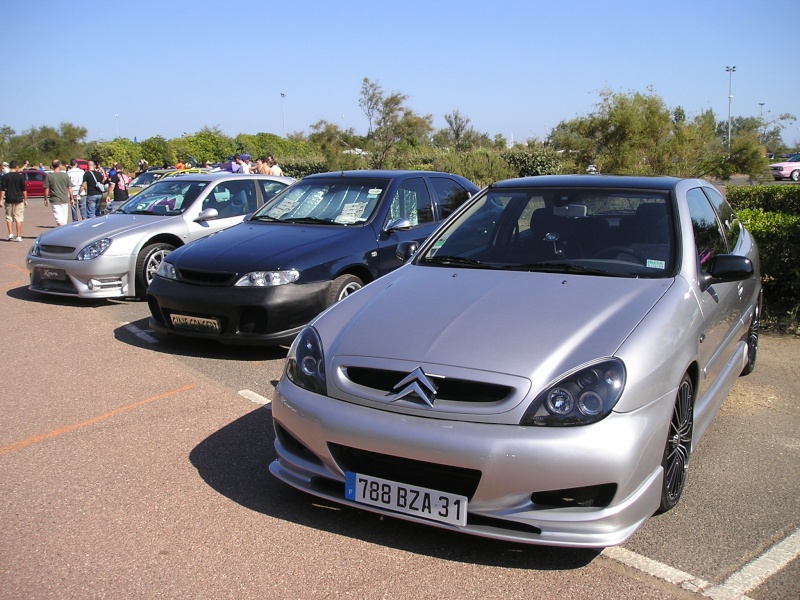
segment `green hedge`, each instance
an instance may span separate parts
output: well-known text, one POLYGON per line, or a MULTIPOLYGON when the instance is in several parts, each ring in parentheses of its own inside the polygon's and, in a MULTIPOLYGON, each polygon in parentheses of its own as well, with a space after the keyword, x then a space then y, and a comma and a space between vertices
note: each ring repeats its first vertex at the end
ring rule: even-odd
POLYGON ((762 209, 769 212, 778 212, 795 215, 800 215, 800 185, 793 185, 786 184, 780 185, 730 186, 727 189, 727 199, 736 210, 746 209, 762 209))
POLYGON ((768 313, 774 318, 780 313, 787 312, 795 319, 800 308, 800 265, 797 260, 800 255, 800 186, 790 185, 752 186, 728 187, 727 197, 736 210, 740 220, 753 235, 759 248, 763 286, 768 313))

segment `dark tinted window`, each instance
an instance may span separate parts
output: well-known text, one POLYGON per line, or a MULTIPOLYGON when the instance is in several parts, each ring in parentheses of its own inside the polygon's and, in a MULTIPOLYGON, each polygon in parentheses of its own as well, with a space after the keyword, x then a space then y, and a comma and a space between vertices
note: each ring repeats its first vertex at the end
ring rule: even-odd
POLYGON ((431 177, 430 180, 433 186, 438 199, 442 218, 446 218, 458 207, 469 198, 469 193, 465 188, 455 181, 449 178, 443 177, 431 177))
POLYGON ((688 192, 687 196, 699 261, 703 268, 708 267, 716 255, 727 253, 726 239, 721 229, 714 210, 709 200, 700 188, 694 188, 688 192))
POLYGON ((732 208, 725 198, 720 193, 714 189, 708 188, 703 188, 703 190, 716 210, 723 227, 728 244, 728 251, 733 251, 738 241, 740 230, 739 222, 732 208))

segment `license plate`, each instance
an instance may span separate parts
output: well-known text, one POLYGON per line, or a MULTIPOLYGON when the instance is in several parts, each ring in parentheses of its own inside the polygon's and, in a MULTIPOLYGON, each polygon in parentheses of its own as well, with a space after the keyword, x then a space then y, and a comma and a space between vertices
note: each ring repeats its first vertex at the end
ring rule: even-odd
POLYGON ((171 319, 173 326, 177 328, 198 331, 202 331, 216 333, 220 333, 220 324, 218 319, 198 317, 176 314, 172 314, 171 319))
POLYGON ((435 521, 455 525, 466 526, 467 518, 467 497, 422 487, 405 484, 347 471, 346 477, 345 497, 349 500, 435 521))
POLYGON ((56 269, 43 267, 38 269, 39 274, 41 279, 46 280, 66 280, 66 274, 65 270, 61 269, 56 269))

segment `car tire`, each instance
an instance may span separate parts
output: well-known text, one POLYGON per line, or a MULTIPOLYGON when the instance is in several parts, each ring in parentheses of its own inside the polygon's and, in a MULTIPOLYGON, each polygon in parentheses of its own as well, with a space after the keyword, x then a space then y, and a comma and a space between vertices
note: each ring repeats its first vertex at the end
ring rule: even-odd
POLYGON ((763 292, 760 292, 752 315, 747 337, 748 350, 747 355, 747 362, 740 375, 745 376, 753 372, 756 364, 759 338, 761 313, 762 309, 762 300, 763 292))
POLYGON ((658 513, 668 512, 678 504, 686 482, 692 441, 694 392, 692 380, 686 373, 679 384, 676 399, 671 418, 662 462, 663 472, 661 499, 658 513))
POLYGON ((142 249, 138 256, 136 266, 136 295, 142 299, 146 299, 146 293, 150 283, 157 272, 160 265, 164 258, 176 248, 172 245, 164 243, 156 243, 147 246, 142 249))
POLYGON ((354 275, 347 274, 336 278, 331 284, 328 293, 326 306, 330 306, 362 288, 364 285, 362 280, 354 275))
POLYGON ((790 174, 790 179, 795 182, 800 181, 800 170, 795 170, 790 174))

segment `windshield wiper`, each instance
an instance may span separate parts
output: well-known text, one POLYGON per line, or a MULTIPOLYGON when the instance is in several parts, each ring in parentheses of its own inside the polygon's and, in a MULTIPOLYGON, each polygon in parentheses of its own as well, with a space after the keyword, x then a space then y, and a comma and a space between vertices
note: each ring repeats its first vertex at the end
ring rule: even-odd
POLYGON ((540 262, 533 263, 510 265, 502 267, 507 270, 534 271, 561 273, 588 274, 616 276, 625 275, 623 274, 613 273, 607 270, 589 267, 563 262, 540 262))
POLYGON ((446 265, 453 265, 495 269, 495 266, 487 264, 475 259, 458 256, 441 256, 437 255, 431 257, 423 258, 420 262, 424 263, 446 265))
POLYGON ((274 222, 280 221, 281 220, 265 214, 263 215, 253 216, 251 220, 267 221, 274 222))
POLYGON ((295 217, 297 218, 278 219, 282 222, 291 223, 319 223, 332 224, 328 219, 323 219, 312 217, 295 217))

